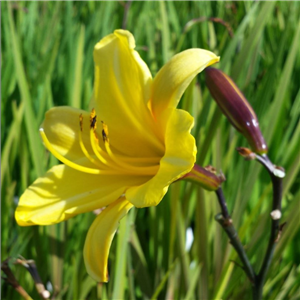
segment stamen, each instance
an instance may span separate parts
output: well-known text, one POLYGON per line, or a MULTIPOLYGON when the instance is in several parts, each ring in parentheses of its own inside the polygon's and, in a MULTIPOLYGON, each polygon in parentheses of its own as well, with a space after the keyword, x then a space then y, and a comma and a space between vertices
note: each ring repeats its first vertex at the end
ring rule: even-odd
POLYGON ((79 123, 80 127, 80 130, 83 131, 83 119, 82 112, 79 117, 80 121, 79 123))
POLYGON ((113 161, 115 164, 126 170, 130 170, 135 172, 137 173, 150 174, 152 175, 157 173, 158 169, 159 166, 151 166, 139 168, 132 165, 130 165, 122 161, 122 159, 118 159, 118 157, 114 155, 110 148, 108 134, 108 128, 106 124, 102 121, 101 120, 103 128, 102 133, 105 148, 109 156, 113 161))
POLYGON ((99 141, 96 133, 97 123, 97 117, 95 109, 93 108, 90 115, 90 140, 93 151, 97 158, 104 164, 108 165, 108 161, 105 159, 103 153, 105 154, 102 150, 99 145, 99 141), (101 156, 100 153, 103 152, 101 156))
POLYGON ((161 157, 129 157, 121 155, 117 155, 118 159, 123 159, 121 160, 125 161, 129 163, 144 164, 151 164, 153 165, 158 164, 161 159, 161 157))
MULTIPOLYGON (((122 158, 126 159, 126 157, 121 156, 117 156, 113 154, 109 145, 108 127, 102 120, 102 136, 106 152, 100 147, 98 138, 96 133, 97 123, 97 117, 95 109, 92 109, 90 116, 90 140, 93 151, 95 155, 99 160, 100 162, 108 167, 112 168, 111 172, 116 172, 132 174, 137 174, 141 173, 145 175, 152 175, 157 173, 159 165, 150 166, 142 167, 137 167, 132 165, 125 162, 122 158)), ((80 114, 80 122, 79 141, 81 149, 86 157, 93 163, 100 167, 99 164, 88 152, 85 147, 82 138, 83 122, 83 118, 80 114)), ((137 162, 137 159, 132 161, 137 162)), ((155 161, 158 162, 159 160, 155 161)))
POLYGON ((82 137, 83 123, 83 117, 81 113, 79 117, 80 119, 80 129, 78 133, 79 137, 79 142, 81 149, 84 154, 89 160, 90 161, 94 164, 101 168, 102 167, 103 167, 100 163, 91 156, 90 155, 86 149, 85 145, 84 145, 82 137))
POLYGON ((103 163, 107 165, 108 163, 106 159, 101 155, 100 154, 99 149, 100 147, 98 145, 98 140, 96 136, 95 137, 95 133, 92 128, 91 130, 90 128, 90 139, 92 148, 94 152, 94 153, 99 160, 103 163), (97 145, 96 143, 97 141, 97 145))
POLYGON ((91 128, 95 131, 97 127, 96 128, 97 122, 97 117, 95 109, 93 108, 90 115, 90 128, 91 128))
POLYGON ((102 121, 101 121, 103 129, 102 132, 103 141, 104 143, 107 142, 109 144, 108 132, 108 128, 106 124, 102 121))
POLYGON ((49 141, 45 133, 43 128, 40 128, 39 131, 44 143, 46 148, 60 161, 66 165, 70 167, 79 171, 91 174, 115 174, 115 171, 111 172, 110 170, 102 170, 85 167, 77 164, 69 160, 63 156, 57 151, 54 148, 49 141))

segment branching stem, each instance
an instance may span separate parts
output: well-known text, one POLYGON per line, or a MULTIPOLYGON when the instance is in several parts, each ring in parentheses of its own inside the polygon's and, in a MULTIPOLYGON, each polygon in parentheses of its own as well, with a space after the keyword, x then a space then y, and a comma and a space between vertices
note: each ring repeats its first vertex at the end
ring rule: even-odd
POLYGON ((270 175, 273 187, 273 200, 271 216, 271 231, 267 248, 262 265, 258 274, 256 274, 248 258, 243 246, 233 225, 233 223, 228 211, 226 201, 222 190, 220 187, 216 192, 221 209, 221 213, 215 216, 216 221, 220 224, 228 236, 232 245, 236 251, 243 264, 243 269, 252 284, 253 290, 253 300, 262 300, 263 288, 268 270, 271 264, 275 248, 281 234, 282 229, 284 225, 280 225, 282 192, 282 181, 285 175, 283 168, 274 166, 266 155, 255 155, 255 159, 263 165, 270 175))
POLYGON ((273 191, 273 200, 271 216, 272 219, 271 224, 271 231, 269 239, 268 245, 262 265, 260 270, 256 278, 255 284, 253 287, 253 299, 262 300, 263 288, 267 273, 271 264, 275 248, 279 238, 282 228, 280 225, 281 212, 282 190, 283 190, 282 183, 283 178, 285 175, 284 170, 273 165, 270 161, 267 156, 261 156, 257 155, 256 158, 267 170, 269 173, 272 181, 273 191), (272 213, 277 212, 277 216, 272 213))

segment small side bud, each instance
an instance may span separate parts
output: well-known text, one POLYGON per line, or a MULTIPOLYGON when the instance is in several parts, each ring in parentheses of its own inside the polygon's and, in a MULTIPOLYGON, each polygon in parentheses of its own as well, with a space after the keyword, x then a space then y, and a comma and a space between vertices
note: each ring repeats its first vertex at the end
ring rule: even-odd
POLYGON ((274 220, 278 220, 280 219, 282 215, 281 211, 277 209, 278 210, 273 210, 270 214, 272 219, 274 220))
POLYGON ((193 182, 195 182, 202 186, 205 190, 213 191, 217 190, 225 179, 225 177, 222 173, 218 175, 213 167, 209 166, 205 168, 199 166, 195 164, 192 170, 181 178, 179 179, 184 179, 189 180, 193 182))
POLYGON ((250 149, 243 147, 240 147, 236 148, 236 149, 241 156, 242 156, 247 160, 252 160, 256 159, 256 154, 251 151, 250 149))
POLYGON ((257 116, 248 102, 231 78, 221 71, 214 68, 209 67, 205 69, 206 79, 206 84, 212 96, 223 113, 228 119, 234 127, 246 137, 253 151, 259 154, 265 154, 268 150, 263 136, 260 130, 257 116))

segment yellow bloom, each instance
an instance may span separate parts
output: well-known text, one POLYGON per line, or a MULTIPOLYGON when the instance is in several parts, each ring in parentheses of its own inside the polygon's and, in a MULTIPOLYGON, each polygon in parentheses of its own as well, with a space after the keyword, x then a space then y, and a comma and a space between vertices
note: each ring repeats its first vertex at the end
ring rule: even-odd
POLYGON ((88 272, 96 281, 107 282, 107 262, 110 245, 120 220, 133 206, 140 207, 156 206, 161 200, 171 183, 187 174, 194 166, 196 150, 194 139, 190 133, 194 119, 185 111, 176 109, 178 101, 193 78, 206 67, 220 60, 210 51, 198 49, 190 49, 176 55, 163 67, 153 79, 147 66, 136 51, 134 37, 126 30, 117 30, 103 39, 94 48, 95 73, 94 96, 93 102, 95 109, 91 113, 68 107, 57 107, 48 111, 40 130, 43 141, 48 150, 63 163, 52 168, 42 177, 37 179, 21 196, 15 216, 19 225, 26 226, 37 224, 46 225, 57 223, 68 219, 76 215, 103 207, 108 207, 98 215, 88 232, 84 248, 84 258, 88 272))

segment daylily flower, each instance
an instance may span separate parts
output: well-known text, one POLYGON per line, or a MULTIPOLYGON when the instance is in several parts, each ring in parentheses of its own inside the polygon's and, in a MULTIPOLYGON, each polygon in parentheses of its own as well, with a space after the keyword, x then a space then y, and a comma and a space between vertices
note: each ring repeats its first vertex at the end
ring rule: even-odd
MULTIPOLYGON (((55 157, 63 163, 52 168, 42 177, 37 179, 24 193, 21 197, 15 214, 18 224, 24 226, 54 224, 68 219, 78 214, 106 207, 96 218, 88 232, 84 248, 84 259, 88 273, 96 280, 100 282, 108 281, 107 263, 110 246, 120 220, 133 207, 146 207, 158 205, 167 191, 170 184, 188 174, 194 167, 196 151, 195 141, 190 132, 193 125, 193 118, 185 111, 175 108, 183 93, 193 78, 206 67, 219 61, 218 57, 209 51, 198 49, 189 49, 174 56, 158 73, 153 80, 147 66, 135 50, 135 40, 129 31, 117 30, 113 34, 106 36, 94 47, 95 77, 93 102, 94 108, 91 113, 81 110, 68 107, 55 107, 47 112, 40 131, 45 146, 55 157)), ((204 180, 206 185, 210 185, 211 180, 204 180)), ((198 168, 191 177, 195 178, 198 168)))

